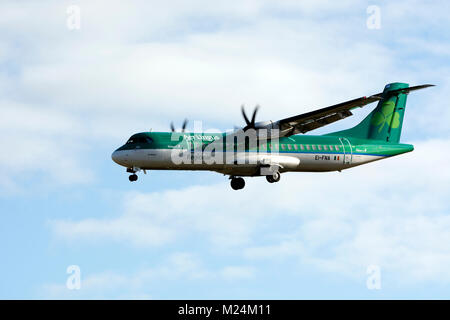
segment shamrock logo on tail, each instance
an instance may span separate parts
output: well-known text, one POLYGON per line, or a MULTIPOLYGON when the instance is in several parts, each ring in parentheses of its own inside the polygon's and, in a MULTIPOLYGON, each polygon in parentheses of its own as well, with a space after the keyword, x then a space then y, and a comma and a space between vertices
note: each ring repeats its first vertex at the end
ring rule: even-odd
POLYGON ((386 101, 382 106, 380 111, 376 112, 371 120, 371 124, 375 126, 379 126, 378 132, 381 132, 384 126, 384 125, 391 126, 391 128, 398 128, 400 124, 400 115, 398 112, 394 112, 395 107, 395 103, 392 101, 386 101))

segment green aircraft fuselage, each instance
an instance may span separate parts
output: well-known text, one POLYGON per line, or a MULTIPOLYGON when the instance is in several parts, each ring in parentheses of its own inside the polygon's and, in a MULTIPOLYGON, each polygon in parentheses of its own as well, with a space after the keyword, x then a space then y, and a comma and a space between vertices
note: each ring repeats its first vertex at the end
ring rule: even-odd
MULTIPOLYGON (((318 153, 325 154, 343 154, 348 153, 366 155, 373 155, 386 157, 398 155, 407 152, 413 151, 413 145, 400 143, 390 143, 379 140, 373 140, 342 136, 322 135, 297 135, 293 136, 279 138, 279 153, 297 153, 314 154, 318 153), (351 149, 349 144, 343 144, 340 139, 347 139, 351 145, 351 149), (339 146, 338 150, 333 146, 339 146)), ((180 145, 180 141, 171 141, 172 132, 143 132, 134 135, 129 139, 149 138, 151 142, 145 141, 128 143, 117 149, 118 150, 155 149, 160 150, 169 149, 173 149, 180 145)), ((192 137, 190 140, 195 144, 206 146, 215 138, 219 137, 223 137, 224 133, 184 133, 185 136, 192 137), (211 140, 207 139, 197 138, 195 137, 211 137, 211 140)), ((264 150, 264 146, 259 146, 255 148, 246 147, 243 151, 248 152, 260 151, 264 150)), ((264 141, 259 144, 267 145, 266 149, 270 152, 273 147, 270 141, 264 141)))
MULTIPOLYGON (((295 135, 293 136, 279 138, 277 142, 267 141, 260 141, 256 147, 242 146, 241 150, 236 146, 227 152, 234 153, 235 158, 240 153, 257 153, 261 156, 275 154, 296 157, 308 163, 291 171, 330 171, 339 170, 412 151, 414 148, 412 144, 391 143, 378 140, 373 140, 350 137, 325 135, 316 136, 310 135, 295 135)), ((169 156, 175 150, 185 150, 193 155, 196 151, 200 153, 212 142, 223 137, 224 133, 185 133, 181 135, 182 139, 173 141, 172 133, 166 132, 142 132, 132 136, 127 144, 121 147, 116 151, 125 151, 121 164, 129 168, 136 165, 142 169, 180 169, 211 170, 212 165, 201 164, 196 166, 191 159, 182 164, 172 165, 169 156), (146 156, 160 161, 145 161, 146 156), (142 153, 144 158, 138 157, 136 153, 142 153), (188 140, 190 144, 183 144, 188 140)), ((216 153, 222 153, 221 157, 226 157, 227 149, 225 140, 213 149, 216 153)), ((225 158, 222 162, 224 168, 227 164, 225 158)), ((214 166, 216 172, 218 166, 214 166)), ((247 175, 258 175, 256 173, 247 175)))
POLYGON ((431 85, 411 87, 403 83, 393 83, 387 85, 382 93, 353 100, 305 114, 273 122, 255 123, 256 109, 251 121, 243 114, 248 126, 236 133, 143 132, 132 135, 128 141, 114 152, 112 157, 115 162, 127 168, 128 172, 133 173, 129 181, 136 181, 136 171, 145 170, 210 170, 230 176, 233 189, 242 189, 245 183, 241 176, 265 176, 269 182, 277 182, 280 178, 280 173, 291 171, 309 171, 313 172, 338 171, 382 159, 413 151, 414 145, 399 143, 403 122, 407 94, 411 91, 424 88, 431 85), (366 118, 353 128, 323 135, 301 135, 296 132, 305 132, 344 118, 352 114, 350 110, 367 104, 378 100, 378 105, 366 118), (277 136, 259 135, 260 130, 278 130, 277 136), (254 129, 257 135, 247 137, 246 134, 254 129), (245 135, 243 139, 239 140, 239 134, 245 135))

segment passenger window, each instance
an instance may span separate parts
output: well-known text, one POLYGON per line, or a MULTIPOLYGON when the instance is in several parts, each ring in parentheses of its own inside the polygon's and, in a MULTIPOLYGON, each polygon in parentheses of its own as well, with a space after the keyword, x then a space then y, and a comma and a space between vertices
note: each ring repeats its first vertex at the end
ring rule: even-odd
POLYGON ((310 145, 306 145, 306 149, 309 150, 310 150, 310 145))
POLYGON ((312 150, 316 150, 316 146, 314 145, 312 145, 312 150))
POLYGON ((331 152, 332 150, 333 152, 333 146, 331 145, 329 147, 331 152))
POLYGON ((335 146, 336 151, 339 151, 340 149, 338 145, 335 146))
POLYGON ((295 143, 294 148, 296 150, 298 150, 298 147, 295 143))
POLYGON ((318 150, 321 151, 322 149, 321 145, 318 145, 318 150))
POLYGON ((289 144, 288 145, 288 149, 291 150, 292 150, 292 146, 289 144))
POLYGON ((300 146, 301 150, 304 150, 304 145, 302 143, 300 146))
POLYGON ((281 145, 282 150, 285 150, 285 146, 286 145, 282 144, 281 145))

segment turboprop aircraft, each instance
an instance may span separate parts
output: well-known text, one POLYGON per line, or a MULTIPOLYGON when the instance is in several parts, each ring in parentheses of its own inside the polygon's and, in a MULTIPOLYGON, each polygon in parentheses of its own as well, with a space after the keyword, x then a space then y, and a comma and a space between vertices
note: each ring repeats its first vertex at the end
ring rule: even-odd
POLYGON ((276 121, 255 122, 258 106, 254 111, 250 120, 242 106, 242 112, 246 125, 231 132, 220 133, 186 132, 187 120, 183 123, 181 132, 177 132, 171 123, 171 132, 143 132, 132 135, 125 144, 112 153, 112 160, 127 169, 130 181, 137 181, 137 172, 150 170, 208 170, 218 172, 228 176, 231 180, 231 187, 235 190, 243 189, 245 185, 244 177, 265 176, 269 183, 278 182, 283 172, 316 172, 339 171, 382 159, 413 151, 414 145, 399 143, 402 128, 408 92, 433 86, 429 84, 410 87, 405 83, 390 83, 385 86, 383 92, 355 99, 317 110, 276 121), (303 135, 307 132, 351 116, 353 109, 367 105, 378 101, 377 107, 353 128, 321 135, 303 135))

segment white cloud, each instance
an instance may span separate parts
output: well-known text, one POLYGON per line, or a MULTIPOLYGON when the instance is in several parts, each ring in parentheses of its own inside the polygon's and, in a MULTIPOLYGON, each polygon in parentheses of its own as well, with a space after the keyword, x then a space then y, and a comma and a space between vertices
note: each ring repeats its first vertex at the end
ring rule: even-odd
POLYGON ((357 180, 353 177, 339 185, 339 192, 325 183, 322 192, 322 197, 308 193, 301 196, 310 201, 318 201, 322 207, 307 210, 314 213, 300 223, 296 231, 280 237, 277 243, 246 248, 245 256, 251 259, 297 258, 300 263, 313 265, 325 271, 342 274, 356 278, 361 277, 368 265, 375 264, 381 266, 384 271, 394 275, 397 281, 404 284, 413 284, 426 281, 450 283, 450 274, 447 270, 450 265, 450 251, 448 229, 450 225, 450 211, 447 200, 450 171, 445 169, 445 160, 448 156, 448 140, 417 143, 415 153, 354 170, 360 170, 357 180), (342 205, 346 200, 350 206, 342 205))
MULTIPOLYGON (((254 271, 251 267, 245 266, 225 266, 224 268, 216 270, 212 268, 207 268, 204 263, 197 255, 186 252, 178 252, 169 255, 151 267, 142 268, 132 273, 123 273, 108 271, 97 273, 85 274, 84 269, 81 267, 81 288, 78 290, 69 290, 63 283, 50 283, 42 286, 39 293, 40 297, 48 299, 109 299, 112 297, 116 299, 151 299, 161 297, 161 288, 157 284, 163 280, 166 287, 171 287, 174 283, 205 280, 210 281, 216 280, 221 281, 241 280, 251 277, 254 271)), ((181 297, 186 296, 187 292, 179 292, 175 294, 181 297)))
POLYGON ((91 168, 84 168, 78 159, 80 154, 86 152, 87 148, 78 139, 83 130, 79 122, 72 117, 60 111, 42 111, 46 108, 39 109, 9 101, 0 101, 0 141, 3 151, 0 155, 0 187, 7 191, 14 192, 20 191, 27 184, 27 176, 37 172, 44 173, 43 184, 54 182, 62 185, 92 182, 93 176, 91 168))
POLYGON ((226 279, 231 280, 238 280, 250 278, 254 276, 255 270, 253 267, 241 266, 229 266, 224 268, 221 272, 222 276, 226 279))
POLYGON ((448 153, 448 140, 435 140, 416 144, 416 150, 412 153, 338 173, 312 174, 286 174, 278 185, 270 185, 261 179, 247 179, 248 183, 243 192, 235 192, 230 189, 227 182, 213 186, 197 186, 161 192, 129 194, 124 201, 124 214, 116 218, 100 220, 91 219, 72 222, 63 220, 53 221, 51 227, 56 235, 64 239, 117 241, 126 242, 141 247, 183 242, 195 237, 200 237, 215 250, 226 252, 240 251, 249 259, 294 257, 323 269, 348 275, 356 275, 368 265, 379 264, 386 270, 419 280, 443 278, 450 282, 450 275, 447 271, 450 261, 446 258, 450 252, 447 232, 450 222, 447 198, 450 170, 444 170, 448 153))

